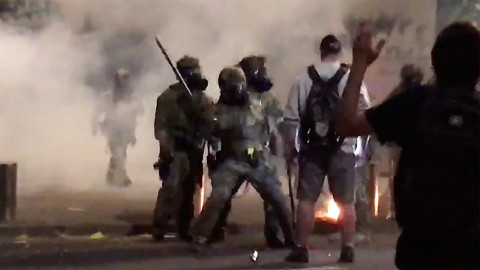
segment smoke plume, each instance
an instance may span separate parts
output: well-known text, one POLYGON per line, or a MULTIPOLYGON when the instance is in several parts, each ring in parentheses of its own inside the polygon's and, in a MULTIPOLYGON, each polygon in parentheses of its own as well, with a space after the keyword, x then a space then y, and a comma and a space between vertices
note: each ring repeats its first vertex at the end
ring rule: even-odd
MULTIPOLYGON (((12 26, 2 23, 0 33, 0 71, 3 76, 0 85, 0 160, 19 162, 20 187, 27 188, 56 184, 74 188, 100 188, 104 186, 108 160, 107 145, 104 137, 92 135, 91 117, 98 94, 111 88, 114 72, 121 67, 131 71, 134 90, 144 103, 145 114, 139 117, 135 133, 138 144, 128 150, 127 167, 135 186, 150 187, 158 185, 157 175, 151 166, 158 156, 158 145, 153 136, 153 123, 156 97, 174 81, 174 76, 155 45, 154 36, 159 34, 173 60, 178 59, 185 54, 199 57, 205 74, 211 83, 206 93, 218 98, 217 76, 222 67, 232 65, 248 54, 266 54, 269 68, 275 83, 274 93, 284 104, 293 80, 306 66, 318 61, 317 47, 322 36, 332 33, 342 36, 348 49, 351 21, 369 19, 376 23, 384 18, 393 20, 392 27, 379 27, 379 31, 390 38, 387 48, 417 45, 414 34, 422 26, 427 49, 433 37, 435 4, 430 1, 264 0, 197 0, 134 0, 59 0, 58 5, 61 16, 52 19, 48 25, 37 31, 18 31, 12 26), (405 23, 403 33, 399 22, 405 23)), ((387 76, 387 80, 372 78, 371 94, 382 99, 396 84, 398 68, 405 62, 405 55, 399 55, 394 59, 377 65, 371 76, 387 76)), ((345 62, 349 60, 349 51, 345 49, 345 62)), ((416 50, 409 57, 415 62, 416 50)))

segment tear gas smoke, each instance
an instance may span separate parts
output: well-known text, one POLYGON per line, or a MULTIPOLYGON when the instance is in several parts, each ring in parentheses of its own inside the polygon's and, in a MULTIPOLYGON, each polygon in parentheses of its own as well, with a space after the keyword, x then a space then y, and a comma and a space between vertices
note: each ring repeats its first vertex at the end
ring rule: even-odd
MULTIPOLYGON (((424 36, 427 45, 433 38, 435 19, 435 1, 380 1, 346 1, 326 0, 320 1, 298 0, 200 0, 196 1, 146 0, 59 0, 58 4, 63 18, 54 20, 41 31, 20 33, 5 24, 1 24, 0 37, 0 131, 0 160, 19 162, 19 183, 22 188, 35 188, 41 185, 59 184, 74 188, 99 188, 105 186, 105 175, 108 162, 107 146, 104 137, 94 137, 91 132, 91 118, 98 93, 110 88, 113 74, 119 67, 131 70, 134 92, 143 99, 145 114, 138 118, 136 133, 137 145, 128 151, 127 166, 135 186, 151 187, 159 183, 152 165, 158 154, 158 145, 153 136, 153 122, 156 97, 175 79, 155 45, 154 34, 160 34, 173 60, 185 54, 197 56, 210 83, 207 93, 216 98, 218 94, 217 78, 219 70, 236 62, 248 54, 265 54, 268 58, 268 63, 275 85, 273 90, 284 103, 294 78, 308 65, 318 61, 317 46, 321 37, 329 33, 341 34, 348 41, 346 22, 349 18, 378 20, 382 14, 397 21, 402 18, 412 28, 401 33, 396 22, 390 33, 390 47, 413 46, 416 42, 413 34, 419 26, 425 27, 424 36)), ((382 88, 383 93, 377 96, 385 96, 396 82, 399 67, 406 61, 404 56, 398 56, 386 70, 395 70, 395 77, 386 82, 373 80, 370 90, 382 88)), ((381 75, 383 69, 377 69, 372 75, 381 75)))

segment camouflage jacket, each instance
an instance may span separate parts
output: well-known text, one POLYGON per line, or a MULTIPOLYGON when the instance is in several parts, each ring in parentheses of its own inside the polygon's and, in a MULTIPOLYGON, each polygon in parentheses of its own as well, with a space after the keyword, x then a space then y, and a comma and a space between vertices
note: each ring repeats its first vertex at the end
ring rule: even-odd
POLYGON ((250 107, 253 114, 263 117, 265 120, 263 127, 263 131, 264 135, 263 138, 265 141, 261 142, 265 145, 268 145, 273 151, 277 151, 279 146, 277 142, 279 142, 281 138, 279 130, 279 127, 283 120, 283 112, 281 108, 280 104, 278 100, 270 91, 261 93, 253 91, 249 91, 250 107))
POLYGON ((258 151, 262 151, 265 155, 268 150, 266 146, 269 140, 269 120, 264 107, 260 106, 259 102, 255 103, 255 100, 251 100, 249 106, 232 106, 219 103, 215 104, 215 111, 213 135, 220 143, 221 152, 229 156, 240 156, 252 148, 258 151))
POLYGON ((137 117, 144 113, 144 109, 141 100, 137 96, 133 95, 127 98, 118 100, 114 100, 113 90, 111 90, 101 94, 97 97, 93 115, 92 116, 92 127, 95 133, 97 129, 103 134, 109 137, 116 136, 120 136, 117 134, 124 134, 121 136, 129 137, 131 141, 135 141, 135 131, 137 124, 137 117))
POLYGON ((169 152, 175 150, 175 138, 181 138, 195 145, 199 146, 204 142, 205 138, 204 133, 200 134, 199 129, 202 128, 208 129, 208 125, 212 125, 213 113, 214 108, 212 99, 203 92, 197 91, 193 91, 193 97, 189 97, 186 89, 179 83, 171 86, 158 97, 157 102, 154 127, 155 138, 160 141, 160 145, 168 147, 169 152), (192 98, 193 107, 188 114, 179 104, 178 100, 183 97, 192 98), (196 116, 192 118, 192 112, 196 116))

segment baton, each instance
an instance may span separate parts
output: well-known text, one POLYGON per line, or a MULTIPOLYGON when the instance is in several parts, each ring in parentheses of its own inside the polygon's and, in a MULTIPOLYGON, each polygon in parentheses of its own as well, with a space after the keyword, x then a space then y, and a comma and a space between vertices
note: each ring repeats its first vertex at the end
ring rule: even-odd
POLYGON ((165 48, 162 44, 158 35, 155 38, 157 46, 159 47, 166 60, 170 66, 174 73, 176 77, 185 88, 188 92, 190 96, 193 96, 192 91, 191 91, 181 75, 180 74, 178 70, 172 62, 165 48))
POLYGON ((292 226, 294 230, 295 228, 295 206, 293 190, 293 186, 291 172, 291 161, 287 161, 287 165, 288 183, 289 193, 291 209, 292 209, 292 226))

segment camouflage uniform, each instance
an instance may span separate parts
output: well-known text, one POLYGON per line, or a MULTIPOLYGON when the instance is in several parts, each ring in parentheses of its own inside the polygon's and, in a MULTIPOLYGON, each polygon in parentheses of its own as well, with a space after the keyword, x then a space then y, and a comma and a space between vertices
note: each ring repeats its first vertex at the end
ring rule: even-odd
MULTIPOLYGON (((213 117, 213 101, 203 91, 192 89, 193 96, 189 97, 187 90, 180 83, 176 83, 163 92, 157 100, 155 120, 155 138, 160 141, 160 161, 170 159, 169 173, 163 181, 158 194, 154 215, 154 237, 158 240, 162 239, 167 230, 169 219, 173 217, 177 218, 177 228, 179 235, 182 239, 188 238, 188 232, 194 213, 194 205, 193 201, 196 184, 201 184, 203 169, 202 161, 205 138, 199 133, 200 125, 204 123, 209 123, 213 117), (181 105, 182 99, 191 99, 192 106, 185 107, 181 105)), ((198 67, 198 60, 186 58, 188 61, 180 61, 177 66, 185 65, 198 67)))
POLYGON ((93 118, 94 130, 94 134, 98 128, 102 134, 104 134, 107 140, 110 156, 111 154, 107 176, 107 183, 116 186, 126 186, 131 185, 131 181, 127 174, 126 168, 127 146, 136 144, 135 131, 137 124, 136 119, 138 115, 143 113, 143 107, 140 101, 134 95, 130 85, 129 76, 129 72, 124 69, 120 69, 115 76, 115 85, 113 90, 106 93, 97 108, 93 118), (98 119, 103 113, 104 117, 102 121, 98 123, 98 119))
MULTIPOLYGON (((264 145, 269 145, 269 147, 264 149, 267 151, 267 157, 274 152, 279 152, 277 140, 281 140, 278 129, 278 124, 283 118, 283 111, 281 110, 279 102, 273 94, 269 92, 259 93, 249 88, 249 98, 251 103, 250 107, 253 114, 263 117, 268 120, 268 124, 265 128, 264 145)), ((264 201, 265 222, 264 229, 265 237, 269 246, 278 246, 284 244, 280 242, 279 236, 281 233, 281 229, 273 207, 264 201)), ((231 198, 225 206, 221 213, 215 229, 213 230, 214 238, 222 238, 225 233, 226 222, 231 209, 231 198)), ((241 185, 238 185, 234 190, 232 194, 236 194, 241 185)), ((270 168, 273 172, 274 172, 274 168, 270 168)), ((270 163, 265 165, 267 165, 271 167, 270 163)))
MULTIPOLYGON (((211 233, 225 205, 231 197, 235 187, 247 180, 259 192, 261 196, 274 210, 277 216, 287 243, 293 243, 293 233, 290 220, 290 214, 285 204, 285 198, 281 190, 281 186, 274 171, 269 165, 268 159, 269 155, 265 145, 265 129, 268 125, 268 121, 263 114, 255 113, 250 102, 240 106, 222 104, 222 96, 215 109, 215 125, 214 134, 220 139, 221 151, 216 157, 222 160, 212 176, 212 192, 205 205, 200 215, 192 227, 192 235, 195 243, 204 244, 211 233)), ((221 72, 221 77, 234 79, 240 81, 245 80, 241 71, 233 68, 228 68, 221 72)))
MULTIPOLYGON (((268 122, 263 131, 263 145, 268 146, 265 150, 270 150, 266 156, 273 154, 277 155, 279 152, 281 137, 279 133, 279 124, 283 119, 283 112, 280 106, 279 102, 269 89, 274 85, 269 83, 269 79, 266 73, 265 63, 266 59, 262 56, 248 56, 241 60, 239 65, 245 73, 247 81, 247 89, 251 106, 252 113, 260 117, 264 117, 268 122), (260 91, 254 82, 248 80, 253 74, 257 75, 257 79, 264 80, 267 84, 265 88, 260 91)), ((271 205, 264 203, 265 219, 264 231, 268 246, 273 247, 281 247, 285 244, 280 240, 281 230, 275 212, 271 205)), ((218 222, 214 230, 213 239, 221 239, 224 234, 224 229, 227 223, 226 220, 231 208, 231 199, 230 199, 221 214, 218 222)), ((237 192, 241 185, 238 185, 234 190, 233 195, 237 192)))
POLYGON ((370 220, 373 205, 372 196, 374 191, 372 183, 370 181, 371 177, 369 176, 374 172, 370 170, 371 161, 379 144, 373 136, 369 136, 367 137, 359 137, 357 140, 357 144, 355 153, 357 158, 355 169, 356 167, 355 176, 356 180, 355 199, 355 208, 357 216, 357 228, 361 231, 364 227, 370 220))

